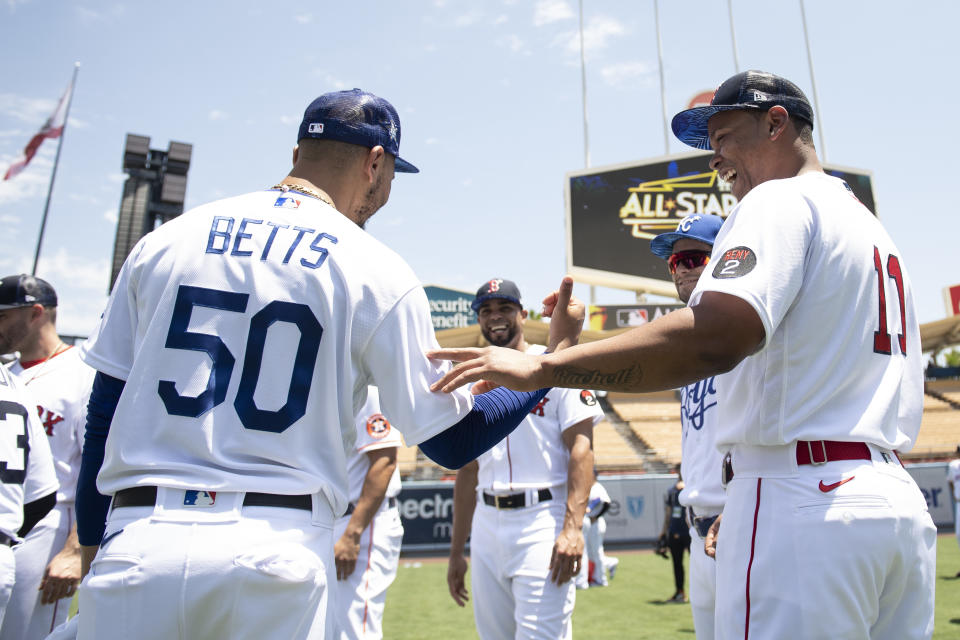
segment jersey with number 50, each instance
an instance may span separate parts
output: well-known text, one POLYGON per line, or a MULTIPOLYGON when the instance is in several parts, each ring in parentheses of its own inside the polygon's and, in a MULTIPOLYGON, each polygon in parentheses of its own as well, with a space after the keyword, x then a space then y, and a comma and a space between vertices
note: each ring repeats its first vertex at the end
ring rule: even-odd
POLYGON ((780 445, 797 440, 831 440, 868 442, 887 449, 910 450, 920 427, 923 393, 921 346, 911 284, 896 246, 875 216, 857 200, 843 181, 816 171, 791 178, 765 182, 752 189, 735 208, 717 236, 709 266, 704 271, 689 302, 695 307, 705 292, 714 291, 737 296, 752 306, 762 322, 766 337, 759 350, 724 377, 718 424, 718 444, 780 445))
POLYGON ((15 377, 6 367, 0 366, 0 532, 13 538, 23 524, 23 505, 52 493, 58 486, 53 460, 45 433, 36 413, 36 403, 15 377))
POLYGON ((268 190, 219 201, 191 210, 144 237, 131 252, 120 273, 98 330, 83 347, 83 358, 98 371, 126 381, 109 433, 97 488, 106 495, 134 485, 295 494, 322 492, 339 513, 347 507, 346 449, 353 448, 355 415, 365 400, 368 384, 377 384, 384 413, 405 426, 408 443, 419 443, 458 421, 473 405, 468 391, 435 395, 428 387, 448 366, 427 360, 423 352, 436 346, 426 295, 410 268, 402 259, 334 209, 316 199, 296 193, 268 190))

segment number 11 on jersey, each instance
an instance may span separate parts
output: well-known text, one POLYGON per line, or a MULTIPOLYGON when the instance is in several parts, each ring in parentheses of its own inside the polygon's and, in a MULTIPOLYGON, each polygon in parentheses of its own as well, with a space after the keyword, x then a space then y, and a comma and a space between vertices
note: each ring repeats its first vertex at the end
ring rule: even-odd
MULTIPOLYGON (((874 265, 877 275, 877 280, 879 299, 879 328, 874 333, 874 352, 887 355, 892 355, 892 342, 888 327, 884 268, 879 249, 874 245, 874 265)), ((906 326, 903 277, 898 257, 890 253, 887 258, 886 265, 886 277, 894 281, 898 296, 901 327, 899 337, 899 343, 900 353, 905 356, 907 352, 906 337, 906 326)))

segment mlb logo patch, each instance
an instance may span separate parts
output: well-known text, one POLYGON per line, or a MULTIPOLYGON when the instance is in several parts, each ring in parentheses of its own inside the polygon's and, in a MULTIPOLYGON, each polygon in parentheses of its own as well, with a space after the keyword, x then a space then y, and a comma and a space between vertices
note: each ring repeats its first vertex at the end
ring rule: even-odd
POLYGON ((186 490, 184 494, 184 499, 183 503, 184 507, 201 508, 211 507, 215 505, 216 497, 216 492, 205 491, 201 490, 186 490))
POLYGON ((324 123, 310 123, 308 127, 308 133, 323 133, 324 129, 324 123))
POLYGON ((278 197, 273 206, 281 208, 295 209, 299 207, 301 200, 295 198, 287 195, 282 195, 278 197))

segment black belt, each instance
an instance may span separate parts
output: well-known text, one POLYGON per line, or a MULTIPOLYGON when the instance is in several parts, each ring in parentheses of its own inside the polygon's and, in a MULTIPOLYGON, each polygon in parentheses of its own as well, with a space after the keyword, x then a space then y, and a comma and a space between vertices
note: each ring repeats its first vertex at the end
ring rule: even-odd
MULTIPOLYGON (((496 495, 483 492, 483 502, 489 506, 495 507, 499 509, 514 509, 526 507, 526 493, 524 492, 506 495, 496 495)), ((553 497, 550 489, 540 489, 537 491, 538 503, 550 500, 553 497)))
POLYGON ((693 526, 701 538, 705 538, 711 526, 719 516, 715 515, 714 516, 704 517, 695 517, 693 520, 693 526))
MULTIPOLYGON (((396 497, 391 497, 386 500, 386 504, 387 508, 393 508, 397 506, 397 501, 396 497)), ((352 514, 356 507, 355 503, 350 502, 343 516, 347 516, 352 514)))
MULTIPOLYGON (((299 495, 287 495, 246 492, 243 501, 243 507, 278 507, 291 508, 312 511, 312 496, 307 494, 299 495)), ((157 486, 138 486, 133 488, 121 489, 113 496, 112 508, 155 506, 157 496, 157 486)))
POLYGON ((3 532, 0 532, 0 546, 5 546, 12 547, 16 545, 17 543, 16 539, 11 537, 3 532))

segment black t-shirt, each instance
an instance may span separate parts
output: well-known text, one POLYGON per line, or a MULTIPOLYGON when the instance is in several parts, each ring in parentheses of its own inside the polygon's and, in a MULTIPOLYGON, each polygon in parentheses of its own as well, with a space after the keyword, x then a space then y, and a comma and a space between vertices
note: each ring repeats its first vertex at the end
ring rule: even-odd
POLYGON ((684 514, 684 508, 679 501, 679 497, 681 490, 675 486, 667 491, 665 498, 665 506, 670 514, 670 520, 668 528, 668 533, 672 538, 675 534, 683 537, 689 535, 689 529, 684 514))

